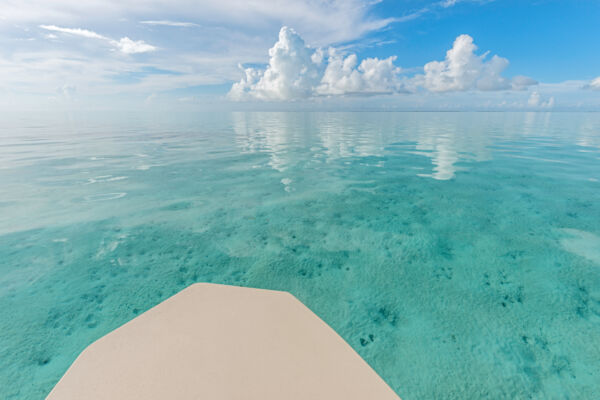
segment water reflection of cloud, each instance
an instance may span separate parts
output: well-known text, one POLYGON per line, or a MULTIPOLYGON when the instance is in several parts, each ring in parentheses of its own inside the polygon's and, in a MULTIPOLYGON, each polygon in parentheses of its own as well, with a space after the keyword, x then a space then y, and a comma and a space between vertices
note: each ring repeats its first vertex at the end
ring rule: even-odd
POLYGON ((346 113, 338 113, 334 114, 325 114, 318 117, 316 126, 327 160, 331 161, 342 158, 355 157, 383 157, 385 148, 386 141, 380 125, 369 122, 346 113))
POLYGON ((461 161, 485 161, 491 158, 489 147, 492 141, 491 134, 489 127, 484 125, 487 121, 480 121, 469 114, 460 114, 446 115, 432 114, 427 118, 418 119, 417 126, 414 127, 411 139, 417 143, 415 147, 416 153, 431 158, 433 166, 433 172, 428 174, 424 173, 417 174, 422 177, 428 177, 438 180, 448 180, 454 178, 458 169, 457 163, 461 161))
MULTIPOLYGON (((416 143, 411 152, 432 158, 432 174, 423 173, 419 175, 445 181, 454 177, 457 169, 456 164, 463 159, 485 160, 490 158, 487 146, 491 139, 482 137, 480 127, 472 127, 472 121, 459 116, 449 118, 445 115, 432 114, 430 118, 403 113, 325 113, 321 114, 281 113, 233 113, 233 123, 238 147, 244 152, 261 152, 269 155, 269 166, 279 171, 284 171, 301 157, 296 153, 298 146, 309 150, 310 157, 314 159, 324 159, 329 162, 346 158, 382 157, 394 154, 398 149, 385 149, 395 142, 416 143)), ((383 160, 365 163, 365 165, 382 166, 383 160)), ((400 151, 411 150, 404 148, 400 151)))
POLYGON ((433 173, 429 174, 418 174, 419 176, 426 177, 430 177, 439 180, 447 180, 452 179, 455 175, 456 169, 455 165, 459 158, 458 152, 456 151, 451 137, 446 136, 444 137, 427 137, 423 139, 417 144, 416 149, 424 152, 423 154, 432 158, 432 163, 434 164, 433 173))
POLYGON ((588 120, 583 120, 577 130, 578 134, 576 144, 580 146, 585 147, 593 148, 594 152, 600 150, 600 131, 597 124, 592 121, 588 120))
POLYGON ((492 159, 492 151, 499 155, 525 156, 528 146, 514 146, 514 142, 545 140, 551 146, 558 140, 567 140, 581 146, 600 148, 600 140, 593 121, 586 126, 574 127, 580 134, 578 138, 568 137, 566 127, 576 119, 554 113, 364 113, 233 113, 232 119, 236 143, 241 152, 264 153, 269 157, 268 166, 279 171, 285 171, 291 166, 311 167, 310 163, 342 161, 346 165, 355 161, 366 166, 382 166, 391 157, 414 154, 431 159, 431 170, 423 169, 422 163, 404 166, 420 176, 440 180, 454 179, 461 169, 471 168, 473 163, 492 159))
POLYGON ((298 150, 304 151, 309 150, 310 157, 314 159, 324 159, 328 161, 352 157, 383 156, 386 142, 379 127, 370 123, 365 124, 364 118, 352 118, 350 114, 342 113, 311 114, 295 113, 232 113, 232 121, 236 137, 236 143, 241 152, 248 153, 264 153, 269 155, 269 166, 279 171, 284 171, 292 164, 298 161, 298 150))
POLYGON ((291 162, 290 156, 288 154, 290 145, 294 142, 294 137, 298 124, 297 120, 293 122, 289 120, 292 116, 288 113, 232 113, 233 125, 236 137, 235 139, 242 153, 265 153, 269 155, 269 164, 272 168, 281 172, 286 170, 291 162))

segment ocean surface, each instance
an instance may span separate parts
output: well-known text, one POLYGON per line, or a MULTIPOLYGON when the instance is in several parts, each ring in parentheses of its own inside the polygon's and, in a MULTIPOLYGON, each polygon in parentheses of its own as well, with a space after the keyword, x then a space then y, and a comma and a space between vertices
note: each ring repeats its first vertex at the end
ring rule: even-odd
POLYGON ((68 114, 6 115, 0 120, 0 399, 42 399, 88 344, 194 282, 211 282, 290 291, 342 335, 403 399, 597 399, 600 393, 600 113, 318 113, 68 114))

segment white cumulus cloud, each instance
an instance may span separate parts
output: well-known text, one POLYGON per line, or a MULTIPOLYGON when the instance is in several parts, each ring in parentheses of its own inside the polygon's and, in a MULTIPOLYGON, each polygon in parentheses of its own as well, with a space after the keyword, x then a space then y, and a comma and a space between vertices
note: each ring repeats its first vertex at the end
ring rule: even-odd
POLYGON ((329 54, 328 63, 320 83, 316 90, 316 94, 325 95, 366 94, 390 93, 402 90, 398 75, 402 70, 393 64, 397 57, 392 56, 385 59, 371 58, 364 59, 357 67, 358 61, 357 57, 354 53, 344 58, 344 57, 336 53, 335 49, 330 49, 329 54))
POLYGON ((132 54, 150 52, 156 50, 156 47, 149 44, 141 40, 137 41, 132 40, 127 37, 123 37, 118 41, 110 40, 110 43, 116 47, 122 52, 128 54, 132 54))
POLYGON ((487 53, 480 55, 474 54, 477 48, 471 36, 464 34, 457 37, 451 49, 447 51, 445 60, 428 62, 424 67, 424 74, 415 76, 413 82, 416 86, 420 86, 430 91, 440 92, 476 90, 488 91, 497 90, 520 89, 536 83, 533 79, 521 76, 509 80, 501 75, 509 63, 507 59, 495 55, 487 61, 487 53))
POLYGON ((251 99, 268 100, 294 100, 326 95, 363 94, 392 93, 399 90, 401 86, 397 76, 400 70, 392 64, 396 57, 390 57, 386 59, 370 58, 363 60, 359 65, 356 55, 352 54, 345 57, 332 48, 326 51, 310 48, 292 28, 282 27, 279 33, 279 39, 269 51, 270 60, 265 70, 248 68, 244 70, 245 76, 230 89, 229 96, 232 100, 247 100, 251 99))
POLYGON ((40 28, 50 31, 88 38, 102 40, 107 42, 122 52, 126 54, 144 53, 156 50, 156 47, 149 44, 141 40, 135 41, 127 37, 124 37, 118 40, 114 40, 110 38, 90 30, 78 28, 68 28, 51 25, 40 25, 40 28))
POLYGON ((452 48, 447 52, 445 60, 428 62, 423 69, 425 74, 418 74, 410 78, 401 77, 402 69, 394 64, 398 57, 392 56, 384 59, 374 58, 367 58, 360 61, 355 54, 347 55, 332 47, 325 50, 312 48, 291 28, 281 27, 278 40, 269 51, 270 58, 266 68, 248 68, 244 70, 244 77, 238 82, 233 84, 228 96, 233 100, 294 100, 322 96, 365 95, 386 94, 413 91, 417 91, 421 88, 431 92, 487 91, 504 90, 525 90, 538 82, 526 76, 515 76, 512 80, 501 75, 509 64, 507 59, 495 55, 488 59, 487 54, 479 55, 475 53, 477 47, 469 35, 461 35, 455 40, 452 48))
POLYGON ((250 87, 248 93, 257 98, 268 100, 286 100, 310 97, 313 92, 313 88, 319 81, 321 72, 317 57, 313 57, 316 51, 305 45, 304 41, 294 30, 287 27, 282 27, 279 34, 279 39, 269 51, 270 60, 266 69, 258 81, 250 87))

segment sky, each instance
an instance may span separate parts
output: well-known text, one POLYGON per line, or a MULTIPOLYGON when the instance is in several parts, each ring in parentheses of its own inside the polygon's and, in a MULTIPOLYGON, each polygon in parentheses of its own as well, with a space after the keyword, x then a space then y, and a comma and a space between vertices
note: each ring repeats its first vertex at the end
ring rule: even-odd
POLYGON ((126 109, 339 110, 600 110, 600 1, 594 0, 394 0, 200 0, 150 1, 107 0, 2 0, 0 7, 0 108, 5 109, 126 109))

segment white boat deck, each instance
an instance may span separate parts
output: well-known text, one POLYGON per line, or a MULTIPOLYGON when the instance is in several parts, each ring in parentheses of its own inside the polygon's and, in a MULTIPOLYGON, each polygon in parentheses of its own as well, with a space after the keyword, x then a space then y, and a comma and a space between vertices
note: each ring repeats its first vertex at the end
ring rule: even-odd
POLYGON ((47 397, 54 400, 138 399, 283 400, 341 399, 345 400, 400 399, 387 385, 342 338, 290 293, 210 284, 194 284, 95 342, 83 351, 47 397))

